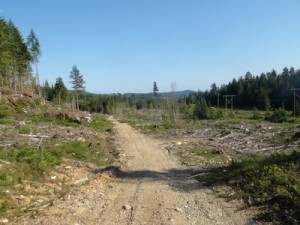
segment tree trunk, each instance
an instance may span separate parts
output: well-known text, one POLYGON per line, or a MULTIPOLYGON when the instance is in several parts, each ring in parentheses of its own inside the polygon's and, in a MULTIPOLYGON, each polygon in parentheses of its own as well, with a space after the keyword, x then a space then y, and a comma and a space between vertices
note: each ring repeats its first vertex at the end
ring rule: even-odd
POLYGON ((59 92, 58 97, 59 106, 61 106, 61 92, 59 92))
POLYGON ((76 98, 76 110, 79 110, 79 103, 78 98, 79 100, 79 95, 77 91, 76 98))
POLYGON ((37 87, 38 96, 40 96, 40 86, 39 75, 37 62, 35 62, 36 72, 36 87, 37 85, 36 89, 37 87))

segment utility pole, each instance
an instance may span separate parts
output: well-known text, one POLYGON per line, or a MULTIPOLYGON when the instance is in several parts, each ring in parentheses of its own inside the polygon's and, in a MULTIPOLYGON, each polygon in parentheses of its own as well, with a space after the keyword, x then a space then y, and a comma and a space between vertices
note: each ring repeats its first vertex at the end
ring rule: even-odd
POLYGON ((300 97, 299 94, 300 88, 295 88, 291 90, 294 92, 294 117, 296 117, 296 99, 298 99, 299 101, 300 97))
POLYGON ((227 106, 230 105, 231 105, 231 110, 233 110, 233 97, 237 95, 223 95, 223 96, 225 99, 225 109, 227 109, 227 106))
POLYGON ((218 94, 217 105, 218 109, 219 107, 219 98, 220 94, 218 94))

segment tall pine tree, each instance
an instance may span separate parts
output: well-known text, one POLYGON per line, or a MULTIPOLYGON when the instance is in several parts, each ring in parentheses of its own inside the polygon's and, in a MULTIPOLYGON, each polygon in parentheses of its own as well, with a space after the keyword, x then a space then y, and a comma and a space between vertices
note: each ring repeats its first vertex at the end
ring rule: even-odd
POLYGON ((79 110, 79 94, 85 91, 85 85, 84 87, 85 81, 83 80, 83 76, 80 72, 76 65, 74 65, 71 70, 69 78, 72 80, 70 82, 72 85, 73 90, 76 92, 76 109, 79 110))
POLYGON ((27 46, 28 46, 31 57, 31 62, 35 65, 36 73, 36 84, 39 90, 40 83, 39 78, 38 65, 39 59, 41 55, 41 50, 39 40, 36 35, 34 31, 33 32, 32 28, 27 38, 27 46))

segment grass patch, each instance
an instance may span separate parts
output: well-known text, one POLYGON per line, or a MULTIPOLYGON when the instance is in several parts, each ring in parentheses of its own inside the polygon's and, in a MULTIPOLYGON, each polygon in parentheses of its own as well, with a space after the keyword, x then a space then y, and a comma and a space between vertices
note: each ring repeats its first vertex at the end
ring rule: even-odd
POLYGON ((20 134, 30 134, 32 131, 31 127, 27 125, 23 125, 25 126, 20 126, 18 129, 20 134))
POLYGON ((3 118, 11 116, 14 114, 14 110, 10 107, 9 106, 9 105, 2 100, 0 102, 0 118, 3 118))
POLYGON ((93 114, 92 117, 92 122, 86 126, 99 130, 100 131, 111 132, 113 129, 113 123, 109 120, 105 118, 105 117, 98 114, 93 114))
POLYGON ((0 148, 0 159, 3 160, 0 166, 0 217, 6 215, 8 211, 13 211, 19 208, 14 201, 12 202, 10 198, 11 194, 16 193, 21 193, 26 195, 26 191, 22 190, 28 181, 38 181, 42 182, 46 174, 57 165, 58 165, 64 160, 74 160, 84 162, 90 162, 99 166, 109 166, 114 160, 113 156, 107 153, 100 144, 91 144, 87 142, 79 141, 69 141, 58 144, 56 144, 50 140, 44 143, 43 150, 32 149, 28 147, 20 146, 7 149, 0 148))
POLYGON ((51 149, 52 154, 56 155, 59 159, 63 158, 72 159, 80 161, 84 161, 93 163, 99 166, 105 166, 113 162, 113 157, 107 154, 100 144, 83 142, 84 141, 70 141, 56 145, 54 148, 51 149))
POLYGON ((214 186, 224 184, 231 186, 235 190, 235 194, 230 197, 242 198, 249 203, 249 199, 251 199, 251 204, 261 206, 265 209, 258 218, 265 221, 272 221, 281 224, 300 224, 300 151, 298 150, 288 154, 274 154, 269 156, 253 155, 239 159, 234 161, 228 166, 210 169, 207 174, 197 177, 198 180, 210 186, 214 186))
POLYGON ((17 123, 18 121, 14 119, 0 118, 0 124, 7 125, 12 125, 17 123))
POLYGON ((0 174, 3 174, 0 177, 0 188, 7 185, 10 180, 12 185, 16 179, 14 179, 15 177, 19 180, 31 178, 35 178, 42 177, 47 170, 60 163, 61 159, 57 155, 50 151, 41 151, 21 146, 11 149, 6 150, 0 149, 0 158, 5 160, 11 163, 8 172, 6 167, 0 167, 0 174))
POLYGON ((193 155, 192 159, 193 159, 194 162, 201 163, 215 164, 226 163, 228 160, 227 156, 222 153, 223 152, 215 149, 209 149, 202 146, 197 146, 191 150, 191 152, 193 155))

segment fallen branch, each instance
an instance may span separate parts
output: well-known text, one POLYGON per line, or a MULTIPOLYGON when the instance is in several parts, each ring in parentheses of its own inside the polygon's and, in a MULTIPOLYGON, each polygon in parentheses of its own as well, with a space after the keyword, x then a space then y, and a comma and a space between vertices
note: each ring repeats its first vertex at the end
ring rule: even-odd
POLYGON ((1 160, 0 158, 0 162, 1 162, 7 165, 14 165, 14 164, 7 161, 1 160))
POLYGON ((9 144, 0 145, 0 147, 3 147, 5 149, 10 147, 14 147, 17 145, 14 143, 7 143, 9 144))
POLYGON ((37 149, 40 150, 38 149, 42 149, 42 145, 43 137, 42 137, 39 142, 37 149))
POLYGON ((35 211, 43 209, 49 207, 51 203, 48 203, 40 207, 36 207, 25 209, 28 211, 35 211))
POLYGON ((194 177, 207 175, 209 173, 204 172, 200 172, 202 173, 195 174, 185 178, 186 179, 194 178, 194 177))
POLYGON ((72 185, 80 185, 90 180, 89 179, 88 177, 85 178, 81 179, 74 182, 72 185))
POLYGON ((39 135, 25 134, 21 134, 21 136, 35 138, 50 138, 50 136, 44 135, 39 135))

